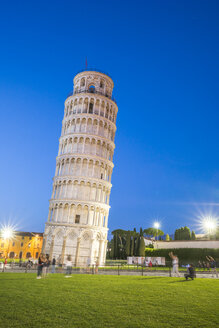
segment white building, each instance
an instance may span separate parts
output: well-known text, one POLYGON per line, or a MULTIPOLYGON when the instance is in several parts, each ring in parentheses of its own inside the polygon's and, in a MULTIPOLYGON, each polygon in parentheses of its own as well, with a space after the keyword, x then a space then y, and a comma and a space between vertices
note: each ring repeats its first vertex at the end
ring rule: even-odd
POLYGON ((114 84, 111 78, 105 74, 95 71, 82 71, 74 77, 74 90, 67 98, 65 102, 64 117, 62 123, 62 132, 59 141, 59 151, 56 160, 56 170, 53 185, 52 196, 50 202, 48 219, 45 227, 43 252, 50 254, 50 258, 55 257, 60 259, 62 264, 67 258, 70 254, 75 265, 86 265, 89 261, 92 265, 97 259, 101 265, 105 262, 107 242, 109 202, 111 187, 111 178, 113 167, 113 155, 115 146, 114 141, 116 129, 116 120, 118 108, 112 97, 114 84))

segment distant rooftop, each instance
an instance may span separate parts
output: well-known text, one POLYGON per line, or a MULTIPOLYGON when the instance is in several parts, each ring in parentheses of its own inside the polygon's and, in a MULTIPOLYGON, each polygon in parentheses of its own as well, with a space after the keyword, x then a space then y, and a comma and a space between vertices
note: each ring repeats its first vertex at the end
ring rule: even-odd
POLYGON ((41 232, 29 232, 15 231, 15 235, 20 236, 34 236, 38 235, 39 236, 43 236, 43 233, 41 232))

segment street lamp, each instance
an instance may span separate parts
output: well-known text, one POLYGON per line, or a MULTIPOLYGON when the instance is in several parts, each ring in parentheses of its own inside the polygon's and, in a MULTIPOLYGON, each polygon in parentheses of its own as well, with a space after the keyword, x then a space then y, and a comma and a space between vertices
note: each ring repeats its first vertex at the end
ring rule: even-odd
POLYGON ((13 230, 12 228, 8 226, 9 227, 3 227, 3 230, 2 228, 1 232, 3 239, 11 239, 13 235, 13 230))
POLYGON ((209 237, 210 240, 210 236, 214 231, 215 233, 215 231, 217 227, 217 219, 209 216, 210 217, 204 217, 202 220, 202 226, 205 231, 207 231, 207 233, 209 237))
POLYGON ((158 230, 160 226, 160 223, 159 222, 155 222, 154 225, 154 227, 157 231, 157 242, 158 240, 158 230))
POLYGON ((14 236, 14 231, 12 227, 10 226, 3 226, 3 228, 1 230, 1 235, 4 240, 8 240, 8 248, 7 252, 6 257, 7 258, 9 250, 10 241, 14 236))

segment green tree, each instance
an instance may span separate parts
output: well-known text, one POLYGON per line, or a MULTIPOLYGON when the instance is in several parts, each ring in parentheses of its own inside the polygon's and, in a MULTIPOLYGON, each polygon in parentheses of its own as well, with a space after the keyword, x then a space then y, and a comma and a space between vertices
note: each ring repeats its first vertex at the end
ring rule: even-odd
POLYGON ((184 229, 184 240, 191 240, 191 233, 190 228, 189 228, 185 226, 184 229))
POLYGON ((131 234, 129 230, 126 235, 126 242, 125 249, 126 257, 129 256, 130 256, 131 246, 131 234))
POLYGON ((176 240, 191 240, 191 232, 189 228, 185 226, 186 227, 181 227, 180 229, 176 229, 175 231, 174 238, 176 240))
POLYGON ((139 251, 140 241, 140 237, 138 233, 136 233, 134 247, 134 254, 135 256, 139 256, 139 251))
POLYGON ((130 252, 130 256, 134 256, 134 241, 135 243, 134 237, 135 236, 131 235, 131 245, 130 252))
POLYGON ((140 238, 139 254, 139 256, 144 257, 145 255, 145 245, 144 238, 142 235, 140 238))
POLYGON ((194 230, 192 230, 191 239, 192 240, 196 240, 196 236, 194 230))
POLYGON ((176 229, 174 234, 174 238, 175 240, 179 240, 179 229, 176 229))
POLYGON ((164 232, 162 230, 154 228, 148 228, 144 230, 144 236, 149 236, 147 235, 155 237, 159 236, 163 236, 164 234, 164 232))

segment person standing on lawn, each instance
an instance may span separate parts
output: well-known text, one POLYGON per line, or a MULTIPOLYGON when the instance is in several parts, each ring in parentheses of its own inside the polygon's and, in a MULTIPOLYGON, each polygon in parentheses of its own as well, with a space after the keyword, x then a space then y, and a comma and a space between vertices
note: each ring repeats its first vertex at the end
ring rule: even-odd
POLYGON ((170 252, 169 255, 172 260, 172 276, 177 275, 175 276, 180 277, 178 269, 179 263, 178 257, 177 256, 172 253, 174 252, 170 252))
POLYGON ((42 254, 41 261, 42 259, 42 278, 45 278, 46 277, 47 269, 47 259, 45 254, 42 254))
POLYGON ((72 271, 72 263, 70 254, 67 258, 66 265, 66 276, 64 277, 68 278, 72 276, 69 275, 71 275, 72 271))
POLYGON ((99 262, 99 258, 96 259, 95 273, 98 274, 99 262))
POLYGON ((56 261, 55 256, 52 261, 52 273, 55 273, 55 269, 56 261))
POLYGON ((38 260, 37 275, 37 279, 41 279, 42 275, 43 261, 43 255, 42 252, 39 256, 38 260))
POLYGON ((216 264, 216 262, 214 258, 210 256, 206 256, 206 258, 209 262, 212 273, 212 278, 214 275, 215 274, 218 279, 218 274, 216 264))
POLYGON ((46 254, 45 259, 46 257, 45 266, 45 276, 47 276, 49 272, 50 263, 51 263, 49 258, 49 254, 46 254))

